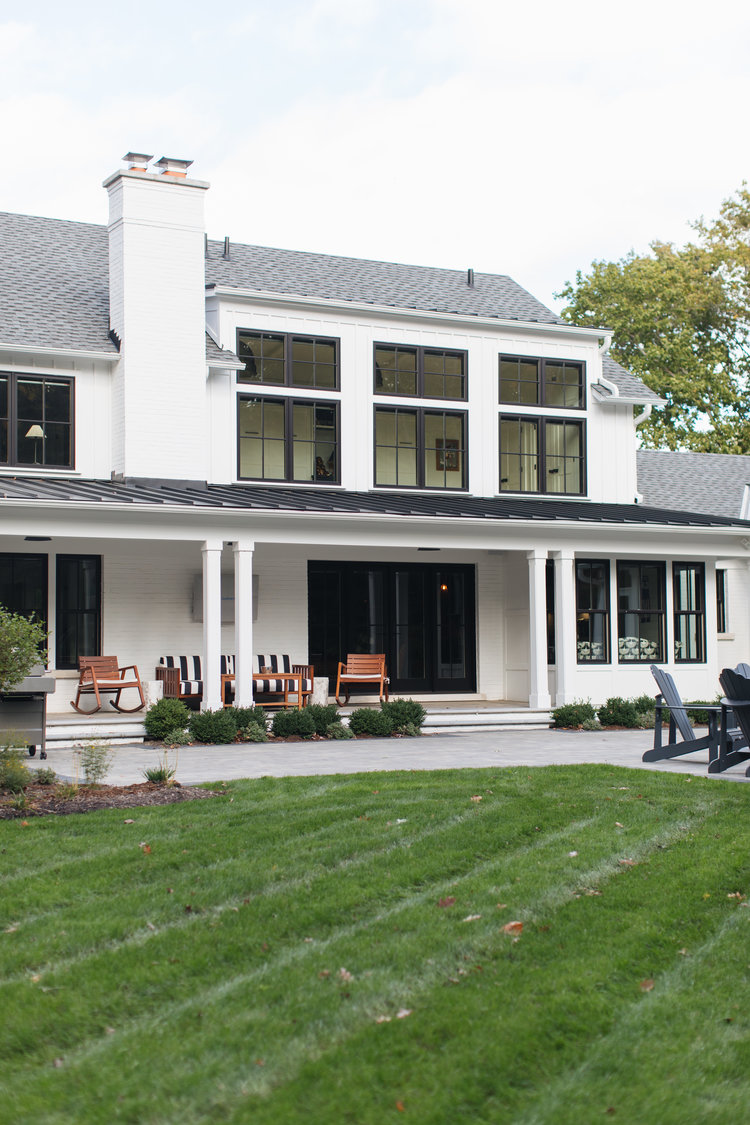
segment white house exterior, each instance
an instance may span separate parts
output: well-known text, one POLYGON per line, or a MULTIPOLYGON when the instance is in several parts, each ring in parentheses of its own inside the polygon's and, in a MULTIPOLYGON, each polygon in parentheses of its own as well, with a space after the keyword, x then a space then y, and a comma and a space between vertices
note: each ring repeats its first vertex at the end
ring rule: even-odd
POLYGON ((0 455, 0 602, 45 617, 50 631, 50 664, 58 681, 53 706, 68 708, 80 655, 114 653, 149 678, 161 653, 203 655, 205 707, 220 706, 219 654, 236 654, 238 703, 250 702, 257 653, 284 652, 328 675, 347 651, 386 651, 393 693, 424 697, 519 701, 540 709, 576 699, 654 693, 648 666, 657 661, 676 673, 685 697, 714 696, 720 666, 747 657, 747 612, 737 613, 731 645, 717 630, 716 565, 745 577, 750 556, 750 526, 738 513, 690 512, 638 492, 636 437, 637 416, 660 400, 608 357, 609 332, 568 326, 507 277, 372 262, 206 241, 203 217, 206 184, 187 176, 188 163, 128 154, 126 168, 108 177, 109 227, 0 214, 0 390, 5 402, 0 455))

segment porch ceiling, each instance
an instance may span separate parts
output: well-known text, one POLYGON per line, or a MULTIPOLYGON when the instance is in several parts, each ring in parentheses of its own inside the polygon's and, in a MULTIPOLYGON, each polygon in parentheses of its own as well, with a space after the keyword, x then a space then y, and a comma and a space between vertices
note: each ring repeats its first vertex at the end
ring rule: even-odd
POLYGON ((127 506, 142 510, 151 508, 196 509, 354 515, 461 520, 556 522, 649 527, 750 529, 750 521, 639 505, 607 504, 527 496, 518 498, 504 497, 483 498, 464 494, 430 494, 411 492, 353 492, 336 489, 273 487, 246 485, 206 485, 201 483, 159 480, 92 481, 54 478, 0 477, 0 504, 4 499, 13 505, 26 504, 100 505, 104 508, 127 506))

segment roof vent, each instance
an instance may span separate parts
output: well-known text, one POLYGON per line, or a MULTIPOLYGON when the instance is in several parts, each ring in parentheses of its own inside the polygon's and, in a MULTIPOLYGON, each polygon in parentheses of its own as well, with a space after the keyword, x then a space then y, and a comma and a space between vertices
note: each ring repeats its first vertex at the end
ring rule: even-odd
POLYGON ((229 236, 225 236, 224 241, 222 258, 226 260, 230 260, 230 240, 229 236))
POLYGON ((158 169, 165 176, 177 178, 185 178, 187 174, 187 170, 194 161, 163 157, 156 161, 154 167, 158 169))
POLYGON ((474 287, 474 271, 472 268, 468 268, 467 273, 467 286, 474 287))
POLYGON ((142 171, 146 172, 148 163, 153 158, 153 154, 146 154, 129 152, 122 158, 127 164, 129 170, 142 171))

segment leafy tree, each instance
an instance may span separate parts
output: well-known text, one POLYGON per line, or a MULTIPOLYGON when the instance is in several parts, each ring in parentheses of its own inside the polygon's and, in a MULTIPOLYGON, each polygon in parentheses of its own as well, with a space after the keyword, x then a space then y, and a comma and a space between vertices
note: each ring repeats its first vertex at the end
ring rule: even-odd
POLYGON ((32 667, 38 663, 46 664, 46 651, 47 633, 43 623, 12 613, 0 606, 0 691, 9 691, 28 675, 32 667))
POLYGON ((696 222, 697 241, 680 248, 670 243, 652 241, 648 255, 631 252, 617 262, 594 261, 588 274, 577 271, 575 283, 568 282, 557 296, 567 302, 561 315, 574 324, 609 327, 615 333, 610 354, 667 401, 640 429, 644 446, 738 453, 750 453, 750 404, 746 401, 750 367, 750 194, 744 185, 736 195, 723 203, 719 218, 712 223, 696 222))

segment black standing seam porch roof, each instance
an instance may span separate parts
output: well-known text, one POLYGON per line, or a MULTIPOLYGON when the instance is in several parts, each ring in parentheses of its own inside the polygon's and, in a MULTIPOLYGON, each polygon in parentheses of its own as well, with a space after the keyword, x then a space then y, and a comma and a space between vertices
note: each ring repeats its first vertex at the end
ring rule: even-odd
POLYGON ((614 504, 524 496, 483 498, 462 494, 434 494, 378 491, 356 492, 324 488, 267 487, 252 485, 208 485, 197 482, 131 479, 124 481, 18 477, 0 478, 0 499, 36 503, 131 505, 138 508, 179 507, 208 510, 222 509, 261 513, 271 512, 460 520, 567 522, 648 527, 665 525, 682 528, 750 529, 750 521, 634 504, 614 504))

